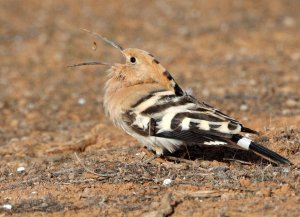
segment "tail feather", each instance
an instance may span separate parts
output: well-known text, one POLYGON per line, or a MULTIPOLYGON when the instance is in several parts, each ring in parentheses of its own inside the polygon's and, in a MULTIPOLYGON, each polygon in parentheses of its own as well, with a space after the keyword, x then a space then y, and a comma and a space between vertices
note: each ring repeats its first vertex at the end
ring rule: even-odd
POLYGON ((277 164, 283 164, 292 165, 292 163, 287 159, 273 151, 247 138, 237 134, 232 137, 232 141, 236 143, 239 146, 244 149, 249 150, 259 155, 264 158, 269 160, 277 164))

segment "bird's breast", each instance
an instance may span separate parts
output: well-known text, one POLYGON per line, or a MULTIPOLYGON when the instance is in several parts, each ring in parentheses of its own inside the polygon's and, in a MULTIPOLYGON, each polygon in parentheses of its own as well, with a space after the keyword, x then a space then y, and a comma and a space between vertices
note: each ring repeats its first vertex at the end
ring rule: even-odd
POLYGON ((133 109, 133 107, 137 102, 150 94, 151 92, 163 90, 162 86, 156 83, 145 83, 128 86, 110 79, 106 84, 103 104, 106 115, 114 122, 114 124, 122 128, 123 128, 122 122, 124 122, 123 117, 124 114, 133 109))

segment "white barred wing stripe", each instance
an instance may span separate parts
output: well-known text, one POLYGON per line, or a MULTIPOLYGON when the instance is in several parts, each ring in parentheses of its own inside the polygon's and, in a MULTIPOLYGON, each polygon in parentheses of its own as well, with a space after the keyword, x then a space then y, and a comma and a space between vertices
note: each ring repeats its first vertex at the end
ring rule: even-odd
POLYGON ((158 124, 159 131, 157 132, 160 133, 166 131, 172 131, 171 127, 172 121, 175 115, 183 111, 185 111, 189 108, 193 106, 195 106, 195 104, 191 103, 187 103, 189 104, 183 105, 170 107, 164 110, 162 115, 163 115, 162 119, 158 124))
POLYGON ((227 145, 228 143, 221 141, 211 141, 207 142, 204 142, 204 145, 227 145))
POLYGON ((171 91, 160 91, 162 92, 157 92, 153 94, 153 96, 139 104, 134 110, 136 113, 140 113, 152 106, 155 105, 156 105, 157 102, 162 96, 169 95, 175 94, 171 91))
POLYGON ((238 145, 243 148, 247 150, 249 150, 249 147, 251 143, 251 140, 245 137, 241 138, 237 143, 237 145, 238 145))
POLYGON ((188 130, 189 128, 190 123, 191 119, 192 118, 185 117, 182 122, 181 124, 182 130, 188 130))

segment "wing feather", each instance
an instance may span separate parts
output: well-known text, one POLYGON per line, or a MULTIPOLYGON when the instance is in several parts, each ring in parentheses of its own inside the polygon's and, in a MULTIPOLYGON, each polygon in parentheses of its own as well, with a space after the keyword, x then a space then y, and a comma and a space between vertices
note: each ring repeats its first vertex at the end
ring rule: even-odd
MULTIPOLYGON (((129 111, 124 114, 124 119, 127 125, 133 131, 143 136, 151 136, 174 139, 180 140, 186 142, 200 143, 220 141, 225 142, 229 140, 232 136, 241 132, 256 132, 248 128, 245 128, 238 122, 232 118, 212 107, 204 103, 201 103, 191 96, 187 95, 181 96, 166 94, 161 94, 160 98, 157 98, 158 94, 154 95, 156 98, 156 103, 145 107, 143 111, 139 110, 138 111, 133 110, 129 111)), ((144 98, 143 103, 147 104, 147 100, 152 101, 154 100, 150 97, 144 98)))

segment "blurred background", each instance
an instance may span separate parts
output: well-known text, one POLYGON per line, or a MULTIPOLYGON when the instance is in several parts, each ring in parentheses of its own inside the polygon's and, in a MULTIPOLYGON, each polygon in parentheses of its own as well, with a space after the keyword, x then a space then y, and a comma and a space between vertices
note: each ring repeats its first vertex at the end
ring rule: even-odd
MULTIPOLYGON (((96 1, 63 1, 13 0, 7 1, 1 0, 0 5, 0 57, 1 61, 0 76, 0 145, 13 143, 23 137, 41 138, 45 142, 59 138, 48 136, 58 131, 63 141, 89 131, 96 123, 112 126, 103 115, 102 102, 103 88, 106 78, 105 67, 94 66, 75 68, 69 68, 65 66, 89 60, 100 60, 110 62, 121 62, 122 58, 118 51, 79 29, 85 28, 99 33, 118 42, 125 47, 135 47, 149 51, 168 69, 185 89, 193 92, 196 97, 209 103, 245 122, 249 120, 250 116, 271 118, 280 116, 289 118, 297 116, 299 121, 300 43, 300 4, 299 0, 249 1, 236 0, 228 1, 96 1), (92 49, 94 40, 97 44, 97 50, 92 49)), ((250 127, 263 128, 262 123, 250 122, 250 127)), ((288 118, 283 124, 288 124, 288 118)))

